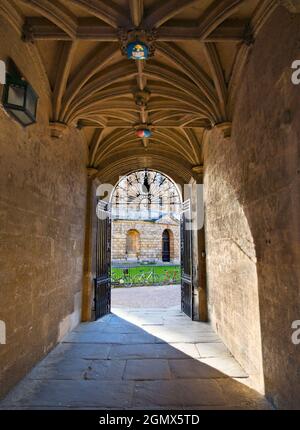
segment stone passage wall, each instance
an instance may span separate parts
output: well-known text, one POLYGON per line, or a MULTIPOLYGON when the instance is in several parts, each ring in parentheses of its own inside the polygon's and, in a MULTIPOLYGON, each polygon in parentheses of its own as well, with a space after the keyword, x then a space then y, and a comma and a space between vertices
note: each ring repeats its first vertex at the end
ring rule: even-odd
POLYGON ((34 87, 40 97, 38 111, 38 123, 25 130, 0 109, 0 266, 0 319, 6 323, 7 334, 6 345, 0 345, 0 397, 13 385, 40 359, 54 346, 61 337, 79 322, 80 318, 86 197, 86 146, 79 132, 75 130, 68 133, 61 139, 51 139, 48 125, 49 99, 42 75, 27 49, 27 45, 23 44, 10 27, 0 22, 0 58, 12 57, 17 65, 34 87))
POLYGON ((234 118, 232 139, 226 139, 214 132, 205 150, 205 174, 209 305, 212 322, 237 359, 255 378, 257 386, 265 385, 266 394, 277 407, 300 408, 300 346, 292 345, 292 321, 300 319, 300 150, 300 88, 291 84, 291 64, 296 59, 300 59, 299 41, 300 15, 290 15, 281 7, 272 16, 256 41, 243 76, 234 118))
POLYGON ((180 259, 180 229, 179 224, 159 224, 154 222, 138 221, 117 221, 113 221, 112 230, 112 261, 126 261, 126 257, 130 260, 138 260, 162 261, 162 235, 164 230, 169 230, 170 234, 170 248, 171 262, 179 263, 180 259), (126 256, 127 233, 132 230, 139 232, 139 255, 130 255, 126 256))

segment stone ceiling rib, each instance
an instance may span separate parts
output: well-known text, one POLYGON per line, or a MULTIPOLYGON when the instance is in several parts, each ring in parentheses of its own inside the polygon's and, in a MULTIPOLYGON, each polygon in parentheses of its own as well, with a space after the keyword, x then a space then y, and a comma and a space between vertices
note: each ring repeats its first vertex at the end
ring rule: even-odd
POLYGON ((123 11, 121 7, 115 7, 111 1, 107 0, 67 0, 75 5, 79 6, 86 12, 90 13, 104 22, 117 29, 120 26, 129 24, 129 20, 127 16, 125 11, 123 11))
POLYGON ((143 0, 129 0, 129 3, 131 15, 132 24, 136 27, 139 27, 142 21, 144 13, 144 4, 143 0))
POLYGON ((90 149, 89 164, 91 166, 93 165, 95 161, 95 157, 100 144, 103 138, 104 129, 102 128, 100 129, 96 129, 93 136, 91 143, 90 149))
POLYGON ((200 66, 193 63, 192 59, 183 52, 177 47, 173 44, 159 43, 157 48, 160 53, 166 58, 167 58, 177 67, 184 73, 186 74, 189 79, 193 81, 211 103, 215 114, 217 114, 218 110, 218 100, 216 95, 214 86, 209 78, 201 68, 200 66))
POLYGON ((190 82, 189 80, 179 76, 175 70, 168 69, 157 65, 149 65, 146 69, 145 74, 153 79, 167 83, 173 86, 179 90, 183 93, 185 93, 187 98, 194 99, 194 102, 199 104, 199 106, 207 112, 208 117, 214 117, 214 113, 210 111, 212 111, 212 107, 209 100, 204 96, 202 91, 190 82))
POLYGON ((155 154, 147 155, 143 149, 140 149, 131 154, 121 154, 121 158, 117 159, 111 158, 105 161, 105 164, 99 166, 100 179, 108 183, 112 183, 118 179, 120 175, 136 170, 137 166, 141 168, 146 165, 151 168, 161 171, 173 178, 178 183, 188 183, 191 177, 190 169, 188 164, 181 161, 171 155, 159 154, 155 154))
POLYGON ((98 72, 100 72, 118 52, 118 48, 113 44, 108 44, 103 48, 102 46, 97 55, 93 54, 91 58, 85 65, 76 75, 67 87, 63 102, 62 110, 61 115, 61 119, 64 119, 64 116, 68 107, 80 90, 89 79, 98 72))
MULTIPOLYGON (((121 110, 122 109, 138 111, 137 107, 133 104, 123 101, 117 100, 113 100, 125 95, 130 96, 130 88, 126 86, 120 88, 105 90, 101 91, 99 95, 94 95, 93 97, 89 97, 84 103, 79 102, 76 107, 76 109, 71 110, 66 117, 69 121, 74 120, 74 116, 82 114, 82 109, 90 108, 93 109, 98 105, 99 112, 102 111, 102 107, 106 106, 105 109, 109 106, 113 109, 121 110)), ((155 110, 183 110, 189 108, 189 111, 200 114, 207 117, 207 110, 201 106, 201 102, 197 98, 193 101, 187 98, 184 92, 171 90, 168 88, 161 87, 157 84, 157 88, 160 93, 160 96, 164 96, 172 101, 161 100, 156 103, 150 102, 148 108, 148 112, 155 110), (182 103, 177 106, 178 102, 182 103), (175 100, 177 104, 173 104, 175 100), (197 99, 197 104, 194 103, 197 99)))
POLYGON ((52 112, 49 122, 60 122, 81 128, 87 127, 86 135, 89 140, 90 165, 104 170, 104 175, 113 175, 126 159, 130 166, 170 168, 171 163, 179 169, 182 164, 181 177, 191 175, 193 166, 202 164, 202 138, 205 129, 209 129, 222 122, 226 123, 232 119, 236 95, 251 45, 267 19, 280 3, 275 0, 168 0, 151 2, 150 8, 145 0, 1 0, 0 5, 0 17, 8 22, 22 37, 31 56, 36 56, 36 63, 41 65, 44 58, 44 66, 39 68, 47 78, 47 88, 52 99, 52 112), (129 61, 122 53, 120 47, 120 33, 125 34, 139 27, 150 32, 154 36, 155 56, 145 63, 129 61), (154 136, 144 141, 136 137, 135 129, 142 125, 152 127, 154 136), (49 56, 42 50, 47 46, 49 56), (52 92, 48 82, 54 83, 52 92), (112 161, 113 167, 104 167, 112 161))
POLYGON ((275 0, 265 0, 259 3, 253 15, 249 21, 248 27, 251 31, 250 36, 248 43, 245 43, 240 46, 237 52, 230 80, 228 86, 228 108, 230 117, 232 117, 234 109, 234 104, 237 90, 240 81, 242 77, 242 73, 248 57, 254 39, 270 16, 278 6, 278 2, 275 0))
MULTIPOLYGON (((166 25, 157 29, 157 41, 168 42, 192 41, 225 42, 233 41, 238 42, 243 40, 244 32, 246 23, 243 21, 225 22, 206 37, 201 34, 201 30, 198 25, 191 26, 190 21, 182 21, 180 25, 174 26, 166 25)), ((93 18, 78 18, 77 23, 76 40, 83 41, 108 42, 118 42, 118 28, 100 25, 98 21, 93 18)), ((34 40, 54 40, 61 41, 74 39, 63 30, 45 18, 33 17, 27 17, 24 29, 25 34, 30 32, 30 37, 34 40)), ((19 33, 21 26, 19 20, 15 22, 19 33)))
POLYGON ((21 34, 21 30, 23 23, 23 19, 24 19, 15 6, 10 0, 1 0, 0 5, 0 16, 2 15, 10 24, 15 30, 18 34, 21 34))
POLYGON ((69 77, 71 66, 74 54, 77 46, 77 42, 71 42, 67 41, 63 42, 61 51, 60 58, 58 65, 54 91, 53 94, 53 120, 59 120, 59 116, 61 108, 62 100, 65 91, 67 86, 67 82, 69 77))
POLYGON ((159 6, 155 5, 154 9, 153 9, 145 19, 144 23, 145 27, 150 28, 158 28, 166 22, 172 18, 177 15, 183 10, 197 2, 197 0, 168 0, 163 2, 159 2, 159 6))
POLYGON ((70 39, 75 39, 77 30, 77 20, 75 16, 71 13, 63 3, 58 0, 18 0, 22 3, 24 3, 35 11, 39 12, 48 19, 60 28, 72 38, 70 39))
POLYGON ((234 13, 246 0, 214 0, 214 2, 201 19, 199 23, 200 35, 203 39, 204 38, 208 37, 217 27, 234 13))
POLYGON ((136 69, 133 64, 129 64, 122 67, 114 67, 114 70, 110 69, 101 74, 94 80, 90 82, 81 89, 80 93, 80 97, 74 98, 67 111, 66 116, 71 114, 75 112, 81 105, 89 101, 94 96, 102 92, 108 87, 113 85, 117 85, 117 88, 121 90, 120 94, 124 94, 123 93, 122 89, 126 88, 129 95, 131 90, 130 85, 124 86, 124 83, 122 86, 117 84, 123 83, 124 79, 135 77, 137 73, 136 69))
POLYGON ((222 66, 218 52, 215 43, 204 43, 204 47, 206 56, 211 72, 212 76, 218 96, 219 103, 222 115, 221 120, 225 120, 228 118, 227 115, 228 90, 222 66))
POLYGON ((200 146, 196 137, 191 129, 182 129, 182 131, 189 143, 192 151, 193 157, 193 161, 195 165, 197 164, 201 164, 201 157, 202 151, 200 150, 200 146))

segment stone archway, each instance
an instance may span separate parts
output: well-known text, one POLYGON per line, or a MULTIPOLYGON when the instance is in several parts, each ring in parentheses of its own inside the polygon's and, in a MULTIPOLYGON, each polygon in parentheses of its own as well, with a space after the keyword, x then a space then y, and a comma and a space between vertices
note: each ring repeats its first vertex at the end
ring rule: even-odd
MULTIPOLYGON (((96 181, 111 181, 125 171, 148 167, 160 169, 182 183, 188 183, 205 166, 206 181, 216 185, 207 192, 207 202, 208 242, 215 237, 222 252, 214 252, 216 266, 226 268, 220 273, 220 281, 237 286, 235 292, 229 287, 215 308, 219 330, 234 353, 238 338, 231 328, 233 320, 241 326, 240 338, 245 340, 245 316, 229 309, 228 302, 241 303, 240 310, 250 309, 241 275, 253 263, 248 253, 249 237, 241 244, 235 216, 246 219, 253 236, 258 257, 258 294, 261 316, 256 317, 262 332, 264 376, 267 394, 277 405, 299 405, 299 397, 295 399, 296 350, 290 340, 291 319, 298 318, 299 255, 298 230, 299 207, 298 160, 298 94, 290 79, 291 65, 296 55, 299 18, 295 15, 293 21, 283 5, 291 12, 299 11, 298 0, 280 1, 192 0, 153 2, 115 0, 113 6, 96 0, 93 7, 80 0, 52 2, 45 0, 2 0, 0 8, 0 58, 11 56, 40 96, 37 124, 28 131, 17 127, 12 119, 0 110, 3 177, 8 178, 3 187, 6 238, 15 246, 11 253, 15 261, 27 260, 35 270, 29 272, 18 266, 7 278, 7 290, 21 297, 24 311, 20 312, 11 293, 0 302, 10 324, 18 315, 19 324, 8 344, 4 362, 4 391, 14 383, 22 368, 29 366, 80 320, 82 276, 85 280, 83 298, 84 319, 90 319, 94 270, 92 258, 95 196, 91 177, 86 191, 86 165, 96 181), (156 45, 155 57, 144 64, 130 63, 119 48, 120 29, 139 28, 149 29, 156 45), (236 252, 243 253, 247 263, 228 271, 230 255, 226 241, 231 234, 236 252), (32 354, 23 329, 30 326, 35 334, 36 353, 32 354), (223 184, 232 183, 244 209, 232 210, 231 188, 223 184), (142 124, 151 127, 153 134, 150 139, 141 139, 134 133, 142 124), (213 128, 209 157, 204 157, 205 135, 213 128), (41 285, 45 286, 43 299, 32 291, 41 291, 41 285), (22 351, 16 363, 14 353, 17 346, 22 351), (214 138, 218 128, 223 134, 221 140, 214 138), (281 342, 275 337, 284 331, 281 342), (224 320, 230 314, 226 331, 224 320), (230 140, 231 122, 235 125, 230 140), (26 283, 21 295, 16 293, 26 283), (292 362, 286 360, 287 353, 292 357, 292 362), (214 144, 221 145, 217 153, 214 144), (66 279, 66 267, 71 269, 66 279), (28 152, 23 153, 24 141, 28 152)), ((249 357, 260 354, 261 346, 255 333, 248 331, 255 344, 249 352, 249 342, 239 351, 249 357)), ((220 291, 216 272, 210 269, 210 298, 220 291)), ((198 263, 205 264, 204 235, 199 246, 198 263)))

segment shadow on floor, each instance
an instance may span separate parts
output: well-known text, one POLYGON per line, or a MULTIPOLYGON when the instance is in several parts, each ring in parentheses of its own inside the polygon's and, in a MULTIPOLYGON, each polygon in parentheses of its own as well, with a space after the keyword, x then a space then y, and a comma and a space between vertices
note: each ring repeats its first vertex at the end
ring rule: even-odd
POLYGON ((170 309, 150 309, 137 310, 114 309, 114 313, 94 323, 81 324, 19 383, 0 404, 0 409, 191 409, 270 409, 269 405, 263 397, 242 382, 247 380, 247 376, 208 324, 193 322, 176 308, 170 309))

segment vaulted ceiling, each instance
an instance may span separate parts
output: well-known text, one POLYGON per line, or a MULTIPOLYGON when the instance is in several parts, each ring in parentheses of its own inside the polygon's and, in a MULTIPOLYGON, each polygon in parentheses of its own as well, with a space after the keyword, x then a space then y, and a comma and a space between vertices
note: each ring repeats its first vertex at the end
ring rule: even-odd
POLYGON ((34 44, 43 64, 52 94, 52 113, 49 119, 54 130, 58 131, 66 125, 75 125, 83 130, 89 146, 89 166, 96 168, 105 176, 105 171, 128 169, 130 165, 137 167, 157 167, 161 164, 174 171, 180 167, 187 174, 198 172, 203 162, 202 143, 206 130, 219 125, 228 128, 232 120, 236 91, 249 50, 266 19, 278 4, 276 0, 34 0, 0 0, 0 12, 20 33, 25 43, 34 44), (133 30, 141 30, 154 47, 154 55, 147 61, 133 61, 124 56, 121 47, 133 30), (149 139, 136 138, 135 128, 145 123, 152 128, 153 136, 149 139))

